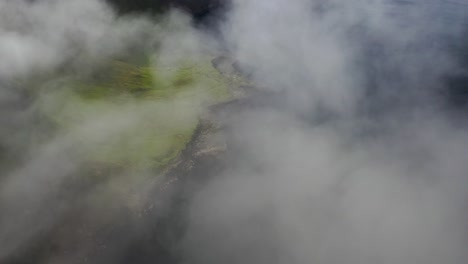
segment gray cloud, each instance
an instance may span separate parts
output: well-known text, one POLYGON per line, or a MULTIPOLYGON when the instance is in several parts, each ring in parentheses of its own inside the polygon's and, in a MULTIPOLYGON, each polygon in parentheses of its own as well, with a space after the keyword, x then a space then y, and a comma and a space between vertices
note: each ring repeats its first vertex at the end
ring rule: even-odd
MULTIPOLYGON (((468 140, 465 125, 454 121, 444 107, 440 89, 445 89, 445 76, 464 70, 450 48, 450 41, 459 40, 466 23, 466 3, 453 1, 387 1, 235 0, 220 29, 227 48, 260 88, 246 104, 227 112, 221 121, 229 127, 226 132, 229 139, 225 168, 188 194, 195 192, 190 203, 183 239, 177 243, 181 259, 187 263, 341 263, 362 264, 389 263, 460 264, 466 262, 467 228, 466 161, 468 140)), ((28 131, 38 128, 35 107, 44 102, 52 106, 60 102, 52 91, 61 90, 62 78, 51 77, 52 81, 38 83, 41 101, 29 102, 16 87, 15 80, 47 75, 62 68, 81 75, 93 70, 93 66, 114 55, 157 47, 158 62, 163 63, 220 49, 215 37, 191 28, 189 19, 176 11, 158 23, 139 17, 116 17, 106 5, 98 1, 63 1, 45 0, 34 4, 18 1, 2 1, 0 7, 0 103, 2 108, 0 134, 2 147, 20 157, 11 164, 5 164, 0 183, 0 262, 41 240, 41 235, 62 221, 70 207, 91 205, 90 230, 99 232, 109 219, 120 217, 136 225, 121 225, 116 238, 77 238, 80 247, 44 260, 50 263, 113 263, 121 261, 133 238, 145 234, 154 219, 136 220, 131 217, 130 195, 137 193, 144 199, 151 199, 152 183, 129 183, 127 176, 137 172, 121 172, 114 180, 81 190, 70 190, 68 183, 80 177, 85 161, 80 154, 80 138, 98 143, 131 127, 148 113, 162 110, 164 106, 134 105, 84 120, 80 128, 55 134, 42 133, 43 139, 39 145, 25 141, 28 131), (73 194, 82 197, 81 202, 71 201, 73 194), (42 86, 50 87, 52 93, 42 93, 42 86)), ((63 243, 74 244, 73 238, 63 243)))
MULTIPOLYGON (((239 153, 233 155, 232 166, 224 174, 215 176, 195 197, 191 211, 190 225, 184 246, 188 262, 206 263, 466 263, 466 197, 467 167, 463 161, 468 141, 462 125, 453 123, 441 106, 442 99, 438 91, 444 88, 444 76, 460 69, 447 45, 447 40, 459 35, 466 16, 452 8, 452 3, 413 1, 406 4, 387 1, 299 1, 235 1, 224 32, 236 55, 245 67, 254 70, 253 78, 278 97, 269 107, 255 107, 232 114, 233 138, 232 144, 239 153)), ((459 10, 467 7, 463 4, 458 4, 459 10)))
MULTIPOLYGON (((0 96, 1 117, 0 142, 2 158, 0 178, 0 259, 2 263, 28 253, 28 249, 46 245, 42 240, 47 239, 47 235, 63 228, 63 223, 73 210, 79 211, 82 207, 94 212, 88 217, 95 220, 85 220, 75 228, 90 225, 89 229, 96 232, 121 211, 130 210, 132 200, 138 187, 138 196, 145 197, 157 180, 148 181, 143 188, 140 182, 129 182, 129 176, 145 178, 149 171, 116 171, 111 182, 104 179, 95 180, 95 184, 89 185, 89 162, 83 153, 87 146, 105 143, 110 138, 121 135, 153 114, 181 104, 172 105, 143 103, 123 105, 111 113, 104 111, 85 118, 73 129, 52 130, 44 122, 43 111, 60 111, 64 98, 63 93, 69 89, 69 76, 80 76, 95 72, 99 65, 116 56, 135 56, 156 51, 156 42, 174 30, 168 28, 178 20, 180 30, 185 29, 190 22, 183 14, 178 14, 177 20, 167 22, 165 28, 146 17, 117 17, 108 6, 101 1, 89 0, 65 1, 46 0, 42 1, 1 1, 0 6, 0 96)), ((82 246, 76 253, 59 252, 44 261, 74 263, 86 257, 96 250, 96 246, 88 246, 91 242, 98 243, 92 238, 77 238, 74 242, 82 246)), ((124 247, 127 242, 107 241, 117 247, 124 247)), ((68 244, 71 238, 64 238, 62 242, 68 244)), ((117 255, 118 249, 112 249, 112 253, 117 255)), ((129 220, 121 216, 123 222, 129 220)), ((35 259, 36 263, 45 260, 35 259)), ((72 229, 69 233, 78 232, 72 229)))

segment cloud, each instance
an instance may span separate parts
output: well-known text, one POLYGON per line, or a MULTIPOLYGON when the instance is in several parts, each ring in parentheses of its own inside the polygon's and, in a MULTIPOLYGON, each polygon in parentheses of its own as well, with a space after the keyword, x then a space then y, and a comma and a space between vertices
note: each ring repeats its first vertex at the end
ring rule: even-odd
MULTIPOLYGON (((157 52, 161 40, 169 41, 177 31, 186 31, 177 39, 196 37, 190 30, 190 20, 181 13, 173 14, 174 18, 158 23, 148 17, 140 16, 118 17, 103 1, 89 0, 64 1, 44 0, 40 1, 1 1, 0 6, 0 103, 1 110, 0 149, 2 156, 0 186, 0 262, 13 261, 17 258, 27 258, 43 246, 48 236, 57 236, 48 245, 58 240, 69 248, 80 245, 75 255, 58 250, 53 256, 44 256, 51 262, 55 261, 71 263, 92 255, 97 248, 88 245, 103 237, 82 235, 81 228, 87 232, 97 232, 116 217, 112 225, 132 226, 128 218, 137 217, 135 212, 146 196, 153 192, 158 181, 156 173, 145 170, 124 169, 108 173, 113 177, 90 180, 95 164, 90 164, 88 152, 90 148, 107 143, 109 139, 128 135, 128 131, 170 110, 174 119, 171 124, 175 127, 187 117, 183 109, 192 105, 181 99, 174 102, 127 102, 106 110, 105 105, 93 109, 101 110, 90 115, 85 113, 77 114, 83 105, 73 100, 73 96, 70 92, 71 77, 82 77, 96 72, 112 58, 132 58, 157 52), (69 126, 72 120, 50 120, 52 115, 57 119, 62 113, 67 118, 75 118, 74 126, 69 126), (70 215, 84 218, 82 223, 74 225, 70 215), (64 231, 69 224, 77 229, 64 231), (57 125, 58 121, 62 127, 55 129, 57 125), (64 104, 70 104, 66 110, 64 104)), ((102 250, 102 255, 121 256, 134 236, 130 234, 121 241, 108 241, 110 250, 102 250)), ((180 47, 173 51, 188 54, 187 47, 180 47)), ((194 107, 189 115, 198 114, 194 107)), ((161 48, 160 55, 169 52, 161 48)), ((197 49, 190 46, 192 53, 197 49)), ((143 230, 145 225, 140 219, 143 230)))
POLYGON ((451 13, 453 19, 447 20, 448 3, 414 1, 406 5, 385 1, 299 1, 235 1, 224 31, 234 53, 244 67, 253 70, 252 78, 263 85, 266 93, 276 98, 267 103, 268 107, 258 105, 232 113, 227 121, 233 129, 232 152, 227 171, 214 177, 195 196, 190 213, 189 227, 183 247, 188 262, 205 263, 461 263, 468 259, 463 249, 466 245, 466 192, 460 187, 466 184, 466 165, 460 158, 466 155, 467 138, 464 134, 465 125, 455 124, 441 105, 440 89, 446 89, 445 76, 460 68, 448 47, 448 40, 458 36, 465 17, 459 13, 451 13))
MULTIPOLYGON (((123 261, 139 242, 150 248, 155 261, 172 254, 188 263, 336 263, 358 264, 393 263, 456 264, 466 262, 466 174, 467 138, 465 124, 456 121, 446 109, 440 91, 447 88, 446 76, 464 71, 451 47, 452 40, 459 40, 466 23, 466 5, 458 2, 434 1, 333 0, 329 1, 307 0, 279 1, 275 0, 234 0, 218 35, 194 29, 189 18, 179 12, 173 12, 155 22, 145 17, 118 17, 101 1, 65 1, 45 0, 31 3, 24 1, 4 1, 0 3, 0 94, 0 138, 1 146, 14 162, 2 165, 0 187, 0 261, 10 259, 43 241, 43 235, 53 232, 70 252, 56 252, 43 260, 52 263, 77 263, 85 259, 92 263, 112 263, 123 261), (149 113, 166 109, 165 105, 131 104, 81 120, 80 127, 52 133, 40 127, 37 107, 44 103, 54 109, 66 84, 61 73, 84 75, 93 71, 108 58, 125 54, 131 57, 140 51, 157 51, 154 56, 157 67, 190 57, 196 58, 225 49, 258 86, 253 96, 223 112, 220 123, 227 124, 228 149, 223 158, 223 169, 193 185, 187 184, 183 198, 189 197, 187 215, 163 216, 177 223, 184 222, 182 239, 163 245, 166 225, 155 234, 151 227, 160 224, 159 213, 140 220, 132 209, 147 203, 161 204, 160 213, 165 214, 172 203, 153 196, 155 182, 130 182, 136 176, 149 177, 153 172, 119 171, 112 178, 90 186, 81 181, 88 164, 82 153, 82 139, 98 144, 111 135, 119 135, 139 122, 149 113), (39 78, 34 88, 40 101, 25 97, 16 81, 39 78), (32 144, 25 140, 32 129, 40 130, 41 144, 32 144), (68 221, 87 225, 75 233, 62 226, 68 221), (83 210, 82 218, 69 220, 72 210, 83 210), (161 253, 167 246, 174 251, 161 253)), ((181 105, 171 105, 171 111, 181 105)))

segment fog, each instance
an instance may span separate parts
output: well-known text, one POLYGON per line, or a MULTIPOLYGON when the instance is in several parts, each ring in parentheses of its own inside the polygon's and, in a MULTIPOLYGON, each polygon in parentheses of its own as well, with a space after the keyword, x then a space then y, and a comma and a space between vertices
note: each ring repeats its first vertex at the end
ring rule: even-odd
MULTIPOLYGON (((466 252, 466 169, 465 161, 467 139, 463 122, 453 121, 445 111, 439 89, 444 89, 444 78, 451 73, 461 71, 447 43, 450 37, 462 41, 459 34, 463 25, 463 16, 441 14, 440 4, 416 1, 406 8, 387 1, 271 1, 236 1, 225 25, 225 35, 236 57, 267 90, 278 94, 280 98, 270 103, 275 106, 247 108, 227 122, 233 123, 233 145, 236 149, 231 165, 224 174, 213 178, 194 199, 185 245, 188 263, 462 263, 467 261, 466 252)), ((465 3, 458 3, 458 9, 466 8, 465 3)))
MULTIPOLYGON (((111 7, 100 1, 90 0, 64 1, 47 0, 34 2, 24 1, 1 1, 0 6, 0 53, 3 59, 0 63, 0 101, 2 106, 0 137, 2 156, 0 186, 0 262, 7 263, 18 261, 29 263, 80 263, 90 257, 94 263, 112 263, 120 258, 122 253, 138 231, 134 229, 119 233, 116 241, 109 240, 106 228, 113 230, 123 226, 132 227, 128 222, 135 221, 147 195, 157 187, 159 178, 146 169, 126 169, 110 172, 111 178, 90 179, 94 164, 89 163, 89 151, 101 144, 107 144, 113 138, 126 135, 134 128, 154 117, 169 111, 190 107, 190 103, 179 100, 156 103, 123 103, 119 108, 95 108, 101 111, 86 115, 76 120, 74 125, 59 129, 51 129, 44 114, 54 115, 58 111, 64 111, 63 103, 74 103, 66 96, 74 77, 86 76, 95 73, 112 58, 136 58, 142 54, 151 54, 157 50, 160 57, 171 57, 170 54, 182 54, 187 58, 202 50, 196 46, 196 36, 189 27, 190 19, 178 11, 164 17, 158 23, 144 16, 117 17, 111 7), (48 257, 47 251, 56 242, 48 240, 52 234, 60 249, 48 257), (174 39, 182 40, 182 36, 185 42, 175 45, 174 39), (169 48, 169 41, 174 44, 169 48)), ((173 124, 185 121, 174 119, 173 124)), ((72 109, 68 118, 74 118, 72 109)))
MULTIPOLYGON (((223 50, 236 60, 240 68, 255 85, 255 92, 247 103, 221 113, 219 122, 225 126, 228 141, 221 171, 208 171, 200 183, 185 191, 188 198, 181 237, 173 245, 176 258, 146 260, 165 263, 260 263, 391 264, 395 263, 458 264, 467 262, 467 179, 468 134, 463 110, 454 108, 446 97, 450 77, 466 74, 466 67, 454 47, 465 47, 468 13, 468 4, 462 1, 308 0, 234 0, 225 11, 215 33, 196 27, 187 16, 176 10, 155 20, 141 16, 117 17, 108 5, 94 0, 58 1, 46 0, 36 2, 6 1, 0 2, 0 123, 0 143, 8 156, 2 165, 0 183, 0 262, 22 254, 31 245, 45 243, 40 235, 53 229, 73 207, 91 207, 83 217, 70 222, 86 223, 97 238, 63 239, 68 251, 50 255, 40 263, 128 263, 123 254, 139 236, 149 231, 155 219, 134 220, 132 213, 149 202, 161 204, 154 218, 166 213, 170 202, 152 195, 158 181, 133 182, 128 178, 140 174, 152 178, 151 171, 120 172, 113 179, 88 188, 74 189, 68 183, 80 177, 86 162, 80 154, 80 140, 98 143, 133 126, 147 115, 185 106, 140 104, 125 107, 84 120, 74 129, 52 134, 43 131, 41 145, 28 142, 29 130, 38 129, 36 106, 41 103, 56 104, 60 99, 38 88, 39 99, 23 105, 21 91, 14 88, 16 79, 40 78, 40 85, 60 90, 63 78, 60 73, 87 74, 108 58, 119 55, 133 56, 143 50, 153 52, 163 63, 223 50), (98 237, 108 219, 131 218, 132 228, 119 227, 115 237, 98 237)), ((149 244, 149 250, 158 251, 157 244, 149 244)))

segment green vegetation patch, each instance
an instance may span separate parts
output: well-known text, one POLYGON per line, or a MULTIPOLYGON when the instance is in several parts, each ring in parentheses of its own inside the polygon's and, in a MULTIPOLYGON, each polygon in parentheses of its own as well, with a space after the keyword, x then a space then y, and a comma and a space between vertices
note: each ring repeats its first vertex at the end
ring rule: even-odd
POLYGON ((43 115, 52 121, 60 131, 72 138, 77 150, 85 159, 94 164, 131 169, 164 168, 182 152, 192 137, 197 126, 200 115, 207 106, 229 100, 233 97, 232 89, 242 84, 242 79, 225 77, 212 67, 211 62, 208 58, 206 61, 193 61, 181 62, 176 65, 154 66, 138 66, 119 61, 113 61, 93 76, 86 78, 68 78, 42 95, 39 106, 43 115))

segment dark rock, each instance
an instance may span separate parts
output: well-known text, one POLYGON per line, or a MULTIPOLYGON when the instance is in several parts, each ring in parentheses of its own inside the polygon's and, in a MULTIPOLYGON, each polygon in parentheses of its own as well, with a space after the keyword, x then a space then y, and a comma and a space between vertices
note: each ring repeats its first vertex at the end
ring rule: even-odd
POLYGON ((204 16, 217 9, 224 5, 228 0, 106 0, 110 3, 121 13, 144 12, 161 12, 166 10, 172 7, 180 8, 193 15, 197 17, 204 16))

